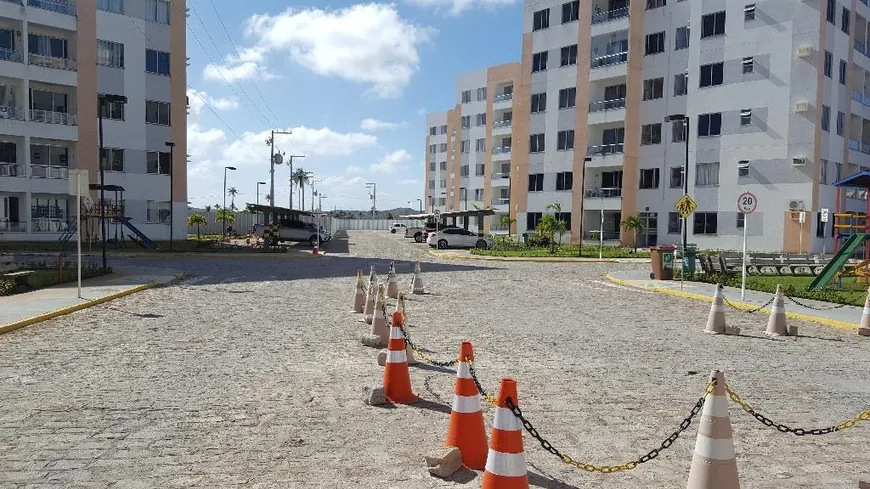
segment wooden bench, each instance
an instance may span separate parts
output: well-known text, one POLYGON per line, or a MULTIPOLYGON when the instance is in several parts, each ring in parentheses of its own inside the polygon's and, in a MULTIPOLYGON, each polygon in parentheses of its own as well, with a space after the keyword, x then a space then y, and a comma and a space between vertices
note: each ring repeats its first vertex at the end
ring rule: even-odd
POLYGON ((741 271, 743 264, 743 258, 741 254, 737 253, 720 253, 718 259, 721 271, 719 272, 726 274, 737 273, 741 271))

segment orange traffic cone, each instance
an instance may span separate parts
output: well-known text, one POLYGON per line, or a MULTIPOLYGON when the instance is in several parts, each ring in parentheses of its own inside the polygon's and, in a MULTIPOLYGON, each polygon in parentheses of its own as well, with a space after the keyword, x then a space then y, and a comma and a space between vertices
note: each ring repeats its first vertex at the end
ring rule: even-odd
POLYGON ((373 315, 371 334, 379 337, 381 341, 381 344, 387 343, 390 336, 390 332, 386 323, 385 310, 385 289, 384 285, 378 285, 377 298, 373 315))
POLYGON ((716 383, 711 392, 707 394, 699 424, 698 434, 686 489, 739 489, 740 485, 732 437, 732 430, 726 395, 724 373, 715 369, 710 376, 716 383))
POLYGON ((415 264, 414 274, 412 281, 411 293, 416 294, 425 294, 422 276, 420 263, 418 260, 415 264))
POLYGON ((395 299, 398 297, 398 283, 396 275, 394 263, 391 262, 388 274, 387 293, 387 297, 395 299))
POLYGON ((460 347, 459 360, 455 385, 455 392, 452 407, 446 445, 459 448, 462 455, 462 464, 469 469, 482 470, 486 465, 488 451, 486 431, 481 408, 481 402, 478 390, 471 376, 468 361, 473 361, 473 350, 471 342, 462 342, 460 347))
POLYGON ((858 335, 863 336, 870 336, 870 290, 868 290, 868 296, 865 303, 861 320, 858 331, 858 335))
MULTIPOLYGON (((775 297, 771 306, 771 312, 769 318, 766 334, 773 336, 781 335, 782 336, 786 336, 791 334, 791 328, 788 327, 785 311, 784 297, 782 291, 781 286, 777 285, 775 297)), ((796 335, 796 327, 795 331, 794 335, 796 335)))
POLYGON ((392 318, 392 325, 390 329, 383 381, 383 387, 388 401, 395 404, 411 404, 417 400, 417 395, 413 392, 411 387, 409 369, 407 361, 405 341, 402 332, 402 315, 394 312, 392 318))
POLYGON ((519 420, 507 406, 507 399, 511 399, 513 405, 518 406, 518 402, 516 381, 512 379, 502 379, 500 386, 489 449, 481 489, 528 489, 529 485, 523 446, 522 427, 519 420))
POLYGON ((362 274, 362 269, 358 269, 357 278, 355 288, 354 303, 352 312, 357 313, 363 313, 365 309, 366 301, 366 289, 362 274))

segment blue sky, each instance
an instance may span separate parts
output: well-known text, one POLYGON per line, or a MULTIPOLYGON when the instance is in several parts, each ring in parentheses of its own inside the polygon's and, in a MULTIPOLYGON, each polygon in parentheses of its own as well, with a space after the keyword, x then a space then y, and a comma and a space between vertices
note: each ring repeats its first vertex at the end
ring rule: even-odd
MULTIPOLYGON (((236 206, 256 200, 256 181, 269 181, 269 149, 264 142, 270 129, 292 130, 293 134, 277 136, 276 149, 306 157, 293 163, 314 172, 325 208, 367 209, 371 205, 364 182, 377 182, 378 209, 400 207, 423 196, 425 113, 453 107, 456 75, 515 60, 520 57, 522 4, 517 0, 399 0, 395 3, 356 3, 349 1, 290 3, 268 0, 241 2, 225 0, 189 0, 188 37, 188 91, 191 107, 188 123, 189 165, 189 201, 196 207, 222 202, 223 166, 235 166, 239 170, 228 173, 228 187, 237 187, 236 206)), ((276 169, 276 205, 288 206, 289 196, 287 165, 276 169)), ((261 204, 268 192, 268 184, 260 187, 261 204)), ((306 207, 310 207, 310 191, 306 188, 306 207)), ((294 207, 299 208, 298 190, 294 196, 294 207)))

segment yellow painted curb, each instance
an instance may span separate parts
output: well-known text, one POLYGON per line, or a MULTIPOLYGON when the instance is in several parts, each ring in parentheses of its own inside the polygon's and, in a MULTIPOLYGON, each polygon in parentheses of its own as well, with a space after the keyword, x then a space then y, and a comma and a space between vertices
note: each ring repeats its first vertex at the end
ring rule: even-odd
POLYGON ((450 253, 439 253, 434 250, 429 250, 429 255, 438 258, 475 261, 512 262, 529 262, 552 263, 618 263, 617 259, 585 259, 566 257, 505 257, 469 255, 462 255, 450 253))
MULTIPOLYGON (((297 252, 277 253, 221 253, 217 252, 211 253, 164 253, 154 252, 156 253, 128 254, 137 258, 226 258, 230 259, 245 258, 271 258, 300 259, 313 258, 317 256, 310 253, 297 252)), ((322 251, 320 254, 325 255, 322 251)))
MULTIPOLYGON (((635 286, 625 280, 619 279, 608 273, 604 277, 613 283, 642 290, 647 290, 662 294, 702 301, 712 303, 713 298, 710 296, 675 290, 656 288, 649 289, 635 286)), ((786 317, 793 319, 806 321, 840 329, 853 330, 857 330, 859 325, 842 321, 814 316, 798 313, 786 312, 786 317)), ((738 309, 749 310, 754 310, 759 307, 753 304, 737 301, 728 300, 729 304, 738 309)), ((770 308, 766 307, 759 310, 765 312, 770 312, 770 308)))
POLYGON ((147 283, 130 289, 71 306, 35 316, 6 325, 0 326, 0 334, 8 333, 18 329, 81 310, 138 292, 155 287, 157 283, 147 283))

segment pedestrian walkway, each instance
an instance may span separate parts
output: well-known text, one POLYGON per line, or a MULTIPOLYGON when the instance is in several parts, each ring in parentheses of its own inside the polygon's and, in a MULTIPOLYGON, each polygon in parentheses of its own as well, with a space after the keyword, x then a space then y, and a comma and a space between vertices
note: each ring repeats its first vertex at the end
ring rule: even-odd
MULTIPOLYGON (((648 270, 610 272, 607 277, 610 281, 626 286, 682 297, 712 302, 716 285, 697 282, 686 281, 681 284, 680 280, 664 281, 650 279, 648 270)), ((863 308, 806 299, 798 299, 801 303, 811 307, 805 307, 786 300, 786 313, 788 317, 846 329, 857 329, 862 316, 863 308), (812 308, 827 309, 818 310, 812 308)), ((772 293, 746 290, 745 299, 740 300, 740 288, 724 287, 724 296, 729 304, 741 309, 756 309, 766 304, 773 297, 772 293)), ((764 312, 770 311, 765 307, 764 312)))
POLYGON ((442 259, 471 260, 502 262, 530 262, 553 263, 649 263, 651 258, 616 258, 578 257, 552 256, 523 256, 505 257, 486 255, 477 255, 473 254, 468 250, 452 250, 448 251, 440 250, 430 250, 429 255, 442 259))
POLYGON ((82 281, 82 298, 77 298, 77 282, 72 282, 17 295, 0 297, 0 334, 66 314, 159 285, 167 283, 175 279, 175 274, 172 270, 158 269, 115 268, 115 273, 82 281))

